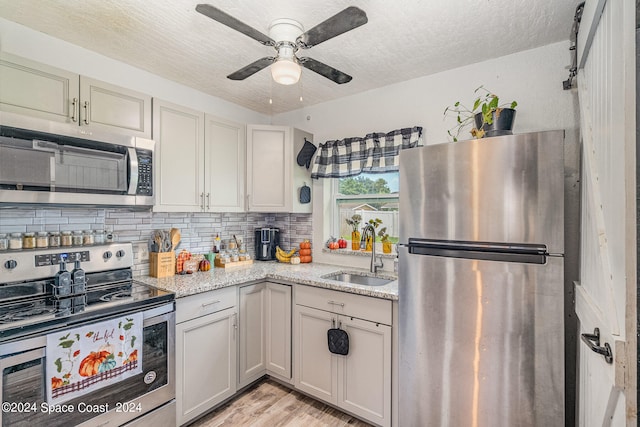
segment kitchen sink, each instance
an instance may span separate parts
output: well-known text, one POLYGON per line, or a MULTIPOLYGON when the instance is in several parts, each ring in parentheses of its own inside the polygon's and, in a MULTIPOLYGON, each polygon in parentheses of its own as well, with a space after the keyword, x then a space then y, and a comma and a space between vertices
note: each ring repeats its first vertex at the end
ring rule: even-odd
POLYGON ((335 272, 322 276, 323 278, 333 280, 356 284, 371 286, 383 286, 397 279, 387 277, 371 276, 365 273, 357 272, 335 272))

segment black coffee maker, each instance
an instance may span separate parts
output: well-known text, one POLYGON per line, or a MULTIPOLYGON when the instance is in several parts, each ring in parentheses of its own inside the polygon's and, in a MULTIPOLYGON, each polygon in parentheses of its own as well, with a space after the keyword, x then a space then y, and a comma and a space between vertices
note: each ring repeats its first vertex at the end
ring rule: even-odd
POLYGON ((279 236, 280 231, 279 228, 267 227, 262 227, 264 228, 255 229, 255 249, 256 253, 255 260, 268 261, 276 259, 276 246, 280 245, 279 236))

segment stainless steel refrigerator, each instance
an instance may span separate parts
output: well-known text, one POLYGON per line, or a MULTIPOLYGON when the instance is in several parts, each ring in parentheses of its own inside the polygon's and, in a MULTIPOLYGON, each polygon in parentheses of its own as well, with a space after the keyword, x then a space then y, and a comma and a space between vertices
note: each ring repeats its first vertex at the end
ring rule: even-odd
POLYGON ((399 425, 403 427, 420 426, 471 426, 475 427, 522 426, 562 426, 564 422, 564 316, 563 254, 564 188, 563 131, 550 131, 434 145, 403 151, 400 156, 399 337, 399 425))

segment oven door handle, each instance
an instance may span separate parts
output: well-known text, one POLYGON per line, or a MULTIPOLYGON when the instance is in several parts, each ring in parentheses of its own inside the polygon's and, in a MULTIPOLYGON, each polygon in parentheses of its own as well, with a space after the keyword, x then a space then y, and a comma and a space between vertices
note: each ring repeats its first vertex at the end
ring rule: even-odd
POLYGON ((6 368, 13 366, 33 360, 45 357, 45 348, 38 348, 36 349, 16 354, 0 359, 0 369, 3 370, 6 368))

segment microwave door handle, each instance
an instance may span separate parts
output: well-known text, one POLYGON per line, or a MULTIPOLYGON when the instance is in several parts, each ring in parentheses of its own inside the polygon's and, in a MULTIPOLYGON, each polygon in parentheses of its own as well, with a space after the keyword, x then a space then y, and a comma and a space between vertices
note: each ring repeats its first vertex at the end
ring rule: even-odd
POLYGON ((60 154, 56 153, 55 155, 50 157, 49 159, 50 163, 50 191, 53 192, 55 191, 56 171, 57 157, 60 154))
POLYGON ((138 168, 138 159, 136 151, 134 147, 127 147, 128 152, 129 162, 130 177, 129 186, 127 194, 131 195, 135 195, 137 190, 138 182, 139 178, 138 173, 139 169, 138 168))

